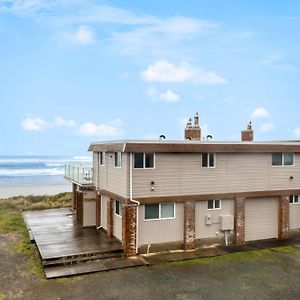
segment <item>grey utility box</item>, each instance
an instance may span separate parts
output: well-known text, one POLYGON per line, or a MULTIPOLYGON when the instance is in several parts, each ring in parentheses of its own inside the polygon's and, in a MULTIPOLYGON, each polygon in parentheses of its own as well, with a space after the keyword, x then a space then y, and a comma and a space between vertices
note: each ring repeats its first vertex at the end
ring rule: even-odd
POLYGON ((234 228, 234 216, 232 215, 220 215, 220 220, 221 230, 225 231, 226 230, 233 230, 234 228))

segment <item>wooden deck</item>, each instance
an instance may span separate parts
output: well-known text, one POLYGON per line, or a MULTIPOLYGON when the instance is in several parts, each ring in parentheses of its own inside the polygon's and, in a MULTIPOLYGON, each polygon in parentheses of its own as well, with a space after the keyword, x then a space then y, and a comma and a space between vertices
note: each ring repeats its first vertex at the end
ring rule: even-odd
POLYGON ((75 216, 71 209, 63 208, 65 209, 52 209, 36 211, 27 211, 23 213, 23 216, 32 239, 36 244, 42 260, 46 277, 51 278, 75 275, 119 268, 144 265, 139 259, 125 259, 123 256, 123 251, 121 243, 115 238, 108 238, 106 233, 103 229, 97 230, 94 228, 84 228, 76 223, 75 216))
POLYGON ((97 230, 94 228, 83 228, 79 225, 76 224, 75 215, 71 209, 47 209, 49 210, 31 211, 27 211, 23 213, 25 221, 31 233, 40 253, 42 259, 45 260, 54 259, 79 255, 81 256, 90 254, 111 252, 118 251, 122 251, 122 245, 116 238, 108 238, 106 234, 103 230, 97 230))

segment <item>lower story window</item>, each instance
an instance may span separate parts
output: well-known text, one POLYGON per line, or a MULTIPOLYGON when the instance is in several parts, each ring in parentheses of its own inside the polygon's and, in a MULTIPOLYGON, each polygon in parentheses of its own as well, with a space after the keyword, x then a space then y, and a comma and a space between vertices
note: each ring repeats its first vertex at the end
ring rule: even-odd
POLYGON ((221 209, 221 200, 208 200, 208 209, 211 210, 217 209, 221 209))
POLYGON ((290 205, 291 204, 298 204, 299 202, 299 196, 297 195, 291 195, 289 198, 290 205))
POLYGON ((115 201, 115 214, 119 216, 122 216, 122 209, 120 201, 116 200, 115 201))
POLYGON ((175 204, 173 203, 163 203, 159 204, 146 204, 145 207, 145 220, 151 220, 166 219, 170 219, 175 218, 175 204))

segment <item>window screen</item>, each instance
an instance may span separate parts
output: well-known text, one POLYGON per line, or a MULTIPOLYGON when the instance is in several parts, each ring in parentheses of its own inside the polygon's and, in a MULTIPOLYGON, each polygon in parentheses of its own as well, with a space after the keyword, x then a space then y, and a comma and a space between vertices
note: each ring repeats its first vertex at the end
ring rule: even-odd
POLYGON ((154 166, 154 154, 152 153, 145 153, 145 168, 153 168, 154 166))
POLYGON ((282 164, 282 153, 273 153, 272 156, 272 165, 275 166, 281 166, 282 164))
POLYGON ((159 219, 159 204, 148 204, 146 205, 145 206, 145 218, 146 220, 153 219, 159 219))
POLYGON ((169 204, 169 203, 167 204, 161 204, 161 218, 174 218, 174 203, 169 204))
POLYGON ((293 153, 284 153, 283 156, 284 161, 284 165, 293 165, 294 163, 294 157, 293 153))
POLYGON ((134 153, 134 168, 143 168, 143 163, 144 165, 143 158, 144 157, 143 153, 134 153))

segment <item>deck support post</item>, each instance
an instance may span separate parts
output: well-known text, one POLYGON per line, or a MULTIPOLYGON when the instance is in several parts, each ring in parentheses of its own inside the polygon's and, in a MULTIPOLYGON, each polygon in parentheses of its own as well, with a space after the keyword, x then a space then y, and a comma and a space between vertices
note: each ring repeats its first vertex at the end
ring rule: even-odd
POLYGON ((114 200, 112 198, 108 198, 107 203, 107 234, 109 238, 112 238, 113 236, 113 208, 114 200))
POLYGON ((74 183, 72 183, 72 193, 71 198, 72 206, 73 210, 76 210, 77 203, 76 202, 77 190, 76 192, 77 188, 77 185, 74 183))
POLYGON ((97 191, 96 193, 96 227, 98 228, 101 224, 101 196, 97 191))

